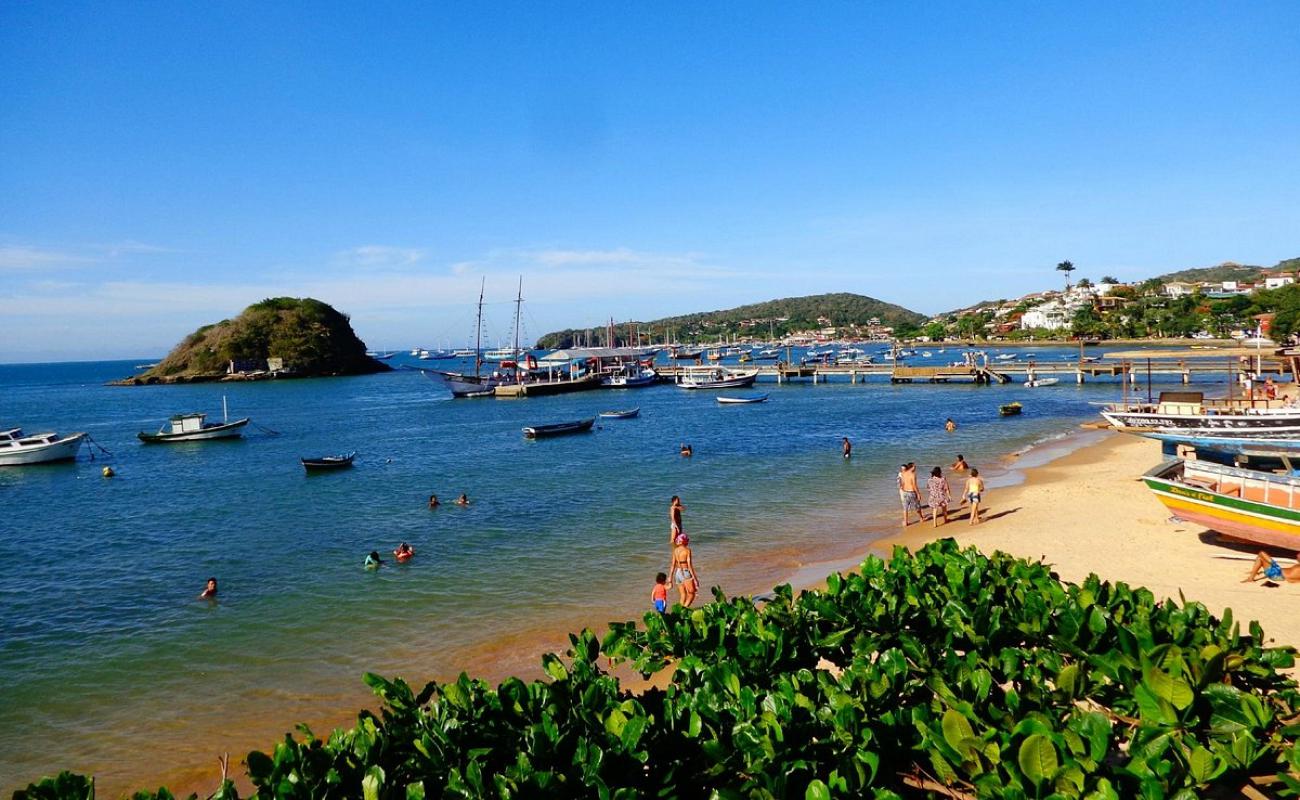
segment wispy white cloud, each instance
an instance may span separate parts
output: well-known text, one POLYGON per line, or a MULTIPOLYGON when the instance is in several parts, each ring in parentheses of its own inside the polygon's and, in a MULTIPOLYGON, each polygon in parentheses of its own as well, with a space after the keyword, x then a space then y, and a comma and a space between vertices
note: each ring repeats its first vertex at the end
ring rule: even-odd
POLYGON ((73 266, 90 262, 94 259, 67 250, 53 249, 27 245, 0 245, 0 270, 21 271, 73 266))
POLYGON ((375 244, 355 247, 336 253, 336 260, 347 265, 373 269, 403 267, 412 265, 425 261, 429 255, 425 249, 375 244))

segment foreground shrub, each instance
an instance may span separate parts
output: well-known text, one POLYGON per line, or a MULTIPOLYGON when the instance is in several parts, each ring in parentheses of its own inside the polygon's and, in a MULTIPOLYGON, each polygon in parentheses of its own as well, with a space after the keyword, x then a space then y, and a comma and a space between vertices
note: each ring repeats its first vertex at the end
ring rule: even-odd
MULTIPOLYGON (((1267 775, 1283 796, 1300 796, 1296 683, 1279 671, 1294 664, 1292 647, 1269 648, 1256 622, 1244 634, 1228 612, 1219 620, 1198 603, 1158 602, 1149 591, 1090 577, 1080 585, 1062 584, 1046 566, 998 554, 989 557, 945 539, 911 554, 898 548, 889 561, 869 557, 855 573, 830 576, 825 589, 797 595, 784 585, 760 608, 749 598, 728 599, 715 589, 711 604, 611 625, 602 641, 590 630, 572 636, 567 658, 544 657, 547 681, 508 680, 496 687, 466 677, 414 691, 404 681, 365 676, 384 705, 378 715, 362 712, 355 727, 320 740, 304 727, 268 752, 250 752, 245 766, 258 798, 777 798, 965 796, 991 798, 1194 798, 1215 794, 1267 775), (645 678, 672 666, 668 687, 633 695, 603 668, 611 660, 629 664, 645 678)), ((66 772, 14 794, 16 798, 89 797, 94 785, 66 772)), ((238 797, 226 782, 213 797, 238 797)))

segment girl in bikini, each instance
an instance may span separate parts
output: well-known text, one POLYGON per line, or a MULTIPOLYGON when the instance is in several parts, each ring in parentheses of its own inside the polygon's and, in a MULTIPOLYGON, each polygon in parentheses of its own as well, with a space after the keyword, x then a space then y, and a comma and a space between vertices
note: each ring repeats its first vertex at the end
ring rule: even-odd
POLYGON ((672 559, 669 570, 669 588, 675 583, 679 590, 680 601, 683 606, 688 607, 692 605, 698 590, 698 573, 693 564, 692 552, 689 546, 689 537, 685 534, 679 534, 676 538, 672 559))

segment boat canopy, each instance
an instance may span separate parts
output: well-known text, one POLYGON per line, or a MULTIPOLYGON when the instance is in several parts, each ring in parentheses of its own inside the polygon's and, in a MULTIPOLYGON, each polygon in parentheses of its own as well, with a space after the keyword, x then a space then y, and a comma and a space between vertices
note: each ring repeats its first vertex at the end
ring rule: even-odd
POLYGON ((647 357, 658 352, 657 348, 639 348, 622 347, 618 348, 573 348, 554 351, 543 356, 539 359, 539 363, 560 364, 566 364, 575 361, 585 361, 589 359, 638 359, 647 357))

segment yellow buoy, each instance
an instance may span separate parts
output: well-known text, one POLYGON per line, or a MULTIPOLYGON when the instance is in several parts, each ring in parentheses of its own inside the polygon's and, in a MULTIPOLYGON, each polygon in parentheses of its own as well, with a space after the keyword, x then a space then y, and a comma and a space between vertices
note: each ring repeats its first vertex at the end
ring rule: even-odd
POLYGON ((114 477, 115 473, 113 469, 109 466, 105 466, 102 470, 103 477, 108 478, 114 477))

